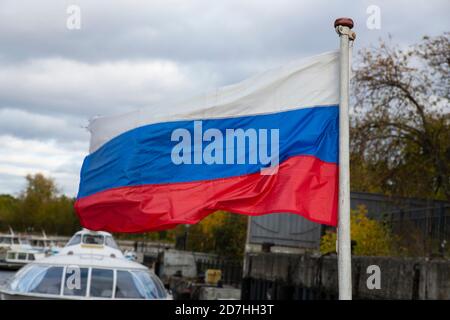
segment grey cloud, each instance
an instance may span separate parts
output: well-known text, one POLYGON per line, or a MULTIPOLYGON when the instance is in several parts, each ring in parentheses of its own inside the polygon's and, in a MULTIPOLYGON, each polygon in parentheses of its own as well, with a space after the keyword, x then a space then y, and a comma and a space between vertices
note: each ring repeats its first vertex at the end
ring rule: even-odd
POLYGON ((450 7, 448 0, 412 1, 367 0, 363 1, 287 0, 220 1, 200 0, 187 1, 91 0, 54 1, 50 0, 2 0, 0 4, 0 128, 0 150, 9 156, 0 159, 0 192, 16 192, 21 184, 22 174, 28 170, 42 170, 54 175, 64 191, 72 195, 76 192, 80 166, 87 148, 88 136, 83 127, 91 116, 119 114, 138 108, 164 104, 170 107, 170 101, 183 99, 221 86, 239 81, 253 74, 298 58, 338 48, 339 40, 332 27, 334 19, 341 16, 349 16, 355 19, 357 36, 354 51, 354 57, 360 48, 375 44, 377 40, 391 34, 396 44, 407 45, 417 41, 425 34, 436 35, 450 29, 448 14, 450 7), (81 9, 81 30, 70 31, 66 27, 67 5, 79 5, 81 9), (366 10, 369 5, 378 5, 381 10, 381 30, 368 30, 366 26, 366 10), (25 150, 24 156, 17 150, 25 150))
POLYGON ((3 31, 0 37, 4 59, 9 60, 61 56, 72 59, 87 61, 102 61, 106 60, 163 58, 179 61, 222 61, 232 59, 262 59, 275 56, 286 56, 324 51, 336 46, 337 40, 332 28, 333 20, 342 14, 354 17, 359 35, 357 45, 370 43, 380 36, 384 36, 388 31, 403 39, 415 40, 417 34, 438 33, 448 28, 446 12, 449 8, 448 1, 349 1, 228 1, 224 2, 210 1, 98 1, 83 0, 69 2, 81 6, 82 20, 82 30, 71 31, 66 28, 66 13, 67 3, 58 1, 4 1, 0 8, 0 27, 3 31), (365 26, 367 7, 373 4, 381 6, 383 28, 379 31, 369 31, 365 26), (433 17, 433 23, 421 24, 424 15, 433 17), (411 31, 412 25, 416 25, 417 30, 411 31))
POLYGON ((0 135, 5 134, 13 135, 20 138, 29 139, 39 137, 39 139, 54 139, 63 142, 68 141, 79 140, 83 141, 88 139, 88 131, 83 129, 81 125, 82 121, 81 119, 73 119, 69 117, 55 117, 44 115, 34 112, 30 112, 14 109, 5 108, 0 110, 0 135))
POLYGON ((91 64, 77 61, 58 58, 43 59, 31 60, 19 64, 3 65, 0 69, 0 107, 10 107, 45 113, 64 115, 81 115, 87 118, 97 114, 105 114, 125 112, 133 108, 147 106, 171 94, 186 92, 192 89, 196 79, 187 75, 175 62, 155 60, 145 61, 120 61, 91 64))
POLYGON ((20 192, 25 186, 25 180, 24 176, 20 176, 12 174, 4 173, 0 173, 0 194, 7 193, 17 196, 18 196, 20 192))

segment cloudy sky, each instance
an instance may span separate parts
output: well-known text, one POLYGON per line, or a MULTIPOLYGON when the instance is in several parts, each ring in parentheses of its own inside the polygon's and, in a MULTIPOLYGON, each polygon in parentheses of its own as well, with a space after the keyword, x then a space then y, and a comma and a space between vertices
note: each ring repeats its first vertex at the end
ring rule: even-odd
POLYGON ((448 15, 450 4, 449 0, 409 1, 342 1, 258 0, 254 1, 232 0, 220 1, 90 0, 82 1, 72 0, 34 1, 0 0, 0 193, 18 194, 24 186, 24 176, 28 173, 42 172, 54 178, 62 192, 72 196, 76 195, 82 161, 87 152, 89 135, 85 128, 90 117, 123 113, 138 108, 147 108, 175 99, 182 99, 242 80, 251 75, 294 59, 336 49, 338 45, 338 38, 332 27, 335 17, 350 16, 355 20, 357 36, 355 51, 391 34, 394 42, 406 46, 417 41, 424 35, 437 35, 450 30, 448 15), (80 29, 67 28, 67 19, 74 16, 66 11, 72 4, 80 7, 81 21, 80 29), (366 9, 375 4, 380 10, 380 29, 369 29, 366 22, 370 15, 366 9))

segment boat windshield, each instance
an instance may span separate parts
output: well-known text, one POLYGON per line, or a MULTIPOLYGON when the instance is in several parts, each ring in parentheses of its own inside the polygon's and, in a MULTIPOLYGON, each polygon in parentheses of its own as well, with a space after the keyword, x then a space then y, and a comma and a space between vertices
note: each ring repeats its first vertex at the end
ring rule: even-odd
POLYGON ((146 299, 150 299, 165 298, 166 296, 166 292, 164 287, 161 281, 155 276, 146 271, 132 271, 132 273, 140 282, 142 290, 145 292, 144 295, 146 299))
POLYGON ((104 243, 104 237, 103 235, 99 235, 85 234, 82 238, 82 243, 87 244, 103 245, 104 243))
POLYGON ((62 295, 84 297, 88 295, 93 298, 142 299, 162 299, 166 298, 166 292, 159 278, 147 271, 141 270, 118 270, 103 268, 92 268, 72 266, 65 267, 59 266, 50 266, 31 264, 21 269, 8 284, 9 290, 19 293, 31 293, 45 295, 60 295, 62 290, 62 295), (64 278, 63 286, 61 283, 64 278))
POLYGON ((76 245, 81 243, 81 235, 79 234, 77 234, 73 236, 69 241, 66 246, 71 246, 76 245))
POLYGON ((166 292, 160 280, 156 277, 145 271, 131 271, 117 270, 116 293, 115 297, 121 299, 162 299, 166 297, 166 292))
POLYGON ((114 240, 111 236, 106 236, 105 241, 106 246, 108 246, 114 249, 120 250, 118 246, 114 240))
POLYGON ((85 234, 83 235, 79 234, 75 234, 69 241, 66 246, 70 246, 77 245, 81 243, 85 244, 104 245, 119 250, 119 248, 117 244, 114 240, 112 236, 106 236, 99 234, 85 234))
POLYGON ((63 267, 32 265, 28 265, 18 272, 11 282, 9 286, 12 291, 23 293, 57 294, 60 293, 62 273, 63 273, 63 267))

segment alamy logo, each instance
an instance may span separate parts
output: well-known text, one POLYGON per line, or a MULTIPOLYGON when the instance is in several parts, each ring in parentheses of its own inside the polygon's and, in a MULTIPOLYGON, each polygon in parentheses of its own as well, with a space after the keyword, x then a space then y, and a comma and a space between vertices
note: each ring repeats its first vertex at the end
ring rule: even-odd
POLYGON ((227 129, 223 132, 215 128, 209 128, 203 132, 203 126, 202 121, 194 121, 193 138, 190 130, 183 128, 178 128, 171 133, 171 142, 179 142, 172 148, 171 155, 172 162, 177 165, 204 164, 210 165, 215 164, 258 164, 262 165, 261 174, 266 175, 271 175, 276 173, 278 169, 279 159, 279 129, 227 129))

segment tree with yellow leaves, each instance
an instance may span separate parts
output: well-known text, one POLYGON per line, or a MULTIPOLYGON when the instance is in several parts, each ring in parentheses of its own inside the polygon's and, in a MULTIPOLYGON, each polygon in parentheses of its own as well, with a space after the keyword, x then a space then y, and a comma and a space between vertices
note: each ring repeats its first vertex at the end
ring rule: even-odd
MULTIPOLYGON (((355 242, 352 253, 355 255, 370 256, 384 256, 393 255, 395 238, 391 234, 389 228, 380 222, 367 217, 367 210, 364 206, 360 206, 355 210, 351 210, 351 239, 355 242)), ((323 254, 327 253, 336 252, 336 232, 327 231, 321 240, 320 250, 323 254)))

